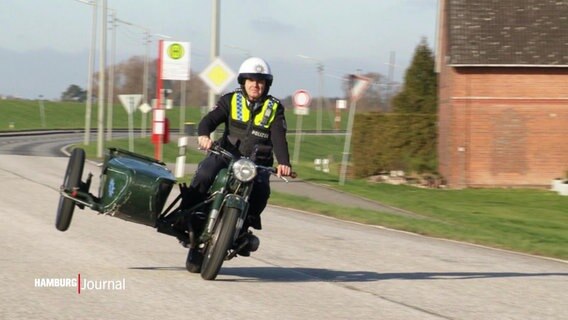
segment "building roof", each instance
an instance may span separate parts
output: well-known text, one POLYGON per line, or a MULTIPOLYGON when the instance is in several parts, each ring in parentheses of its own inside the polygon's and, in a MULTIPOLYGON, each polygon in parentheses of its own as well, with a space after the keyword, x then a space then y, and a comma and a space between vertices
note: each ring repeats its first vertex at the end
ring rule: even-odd
POLYGON ((455 65, 532 66, 559 66, 568 67, 568 0, 445 0, 447 7, 445 19, 447 23, 449 64, 455 65))

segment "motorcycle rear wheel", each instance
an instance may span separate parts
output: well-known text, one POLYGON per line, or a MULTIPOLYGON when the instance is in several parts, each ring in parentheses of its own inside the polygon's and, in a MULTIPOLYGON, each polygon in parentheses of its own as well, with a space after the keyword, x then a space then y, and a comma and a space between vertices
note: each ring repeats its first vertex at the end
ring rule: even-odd
POLYGON ((222 217, 215 227, 211 241, 206 250, 203 261, 201 271, 201 277, 205 280, 214 280, 218 274, 226 256, 228 251, 233 243, 236 224, 240 213, 238 209, 234 208, 226 208, 225 212, 223 212, 222 217))

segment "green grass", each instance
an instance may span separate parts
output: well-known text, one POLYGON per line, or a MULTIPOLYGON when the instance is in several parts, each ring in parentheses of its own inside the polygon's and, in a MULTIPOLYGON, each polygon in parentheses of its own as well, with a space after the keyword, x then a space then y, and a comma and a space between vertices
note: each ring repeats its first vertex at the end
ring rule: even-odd
MULTIPOLYGON (((323 214, 343 219, 384 226, 437 237, 452 239, 563 259, 568 259, 568 198, 546 190, 520 189, 486 189, 438 190, 370 183, 362 179, 351 179, 343 186, 338 185, 338 175, 344 143, 343 137, 303 135, 301 143, 300 162, 293 167, 302 179, 417 213, 426 218, 418 219, 371 211, 348 208, 317 202, 307 198, 274 192, 269 203, 323 214), (326 157, 331 160, 329 174, 314 170, 313 159, 326 157)), ((0 131, 40 129, 41 125, 37 101, 20 101, 0 100, 0 131), (9 122, 15 123, 15 128, 9 128, 9 122)), ((47 128, 75 128, 84 126, 84 104, 45 102, 47 128)), ((139 139, 135 140, 135 152, 150 156, 154 155, 154 146, 148 138, 139 139)), ((178 153, 177 142, 173 142, 164 146, 164 162, 174 162, 178 153)), ((122 107, 118 106, 114 109, 115 127, 127 128, 127 119, 122 107)), ((188 151, 188 162, 195 163, 203 158, 203 154, 191 146, 188 151)), ((166 112, 174 129, 179 127, 179 108, 166 112)), ((106 141, 104 145, 128 149, 128 139, 106 141)), ((315 129, 315 111, 303 121, 303 129, 315 129)), ((197 123, 201 112, 196 108, 187 108, 187 118, 197 123)), ((294 129, 297 117, 289 111, 287 115, 289 128, 294 129)), ((290 135, 288 139, 292 158, 296 140, 296 136, 290 135)), ((90 157, 97 153, 92 142, 86 149, 90 157)), ((324 129, 331 129, 332 124, 328 117, 324 117, 324 129)), ((135 126, 140 126, 139 112, 134 121, 135 126)), ((93 110, 93 128, 95 128, 96 106, 93 110)), ((187 176, 183 181, 189 181, 187 176)))
POLYGON ((423 215, 427 219, 417 219, 392 215, 357 209, 343 208, 333 205, 315 203, 309 199, 287 195, 277 194, 271 199, 271 203, 291 207, 364 223, 375 224, 432 236, 464 241, 523 252, 565 259, 568 259, 568 198, 545 190, 511 189, 487 189, 443 190, 421 189, 415 187, 368 183, 360 180, 354 180, 341 187, 335 185, 334 188, 362 196, 423 215))
MULTIPOLYGON (((43 101, 45 127, 43 127, 39 100, 0 100, 0 131, 7 131, 30 130, 46 128, 56 129, 85 128, 86 103, 43 101)), ((113 107, 113 128, 128 128, 128 117, 122 105, 116 103, 113 107)), ((171 128, 178 131, 180 127, 180 109, 177 107, 166 111, 166 116, 170 121, 171 128)), ((199 122, 202 116, 201 109, 194 107, 185 107, 185 122, 199 122)), ((302 126, 304 130, 316 130, 316 113, 312 112, 309 116, 303 117, 302 126)), ((322 118, 322 129, 329 130, 334 129, 333 114, 329 112, 325 112, 322 118)), ((289 130, 296 130, 297 117, 291 108, 285 111, 289 130)), ((98 109, 98 104, 94 103, 92 107, 90 124, 92 129, 97 129, 98 109)), ((133 116, 133 123, 135 128, 142 128, 142 112, 135 112, 133 116)), ((345 130, 347 115, 344 110, 340 127, 345 130)), ((151 120, 151 113, 148 113, 146 119, 147 123, 146 128, 150 128, 151 120)), ((105 113, 104 125, 107 121, 105 113)))

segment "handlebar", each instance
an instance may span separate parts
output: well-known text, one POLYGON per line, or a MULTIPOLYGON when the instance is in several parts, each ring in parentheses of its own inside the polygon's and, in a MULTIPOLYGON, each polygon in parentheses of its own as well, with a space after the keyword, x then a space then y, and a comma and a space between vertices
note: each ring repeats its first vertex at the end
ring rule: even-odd
MULTIPOLYGON (((273 175, 277 176, 277 168, 273 167, 269 167, 258 165, 257 166, 257 167, 270 172, 273 175)), ((287 176, 282 176, 278 177, 280 178, 286 182, 289 182, 287 178, 286 180, 286 177, 289 177, 293 179, 297 178, 297 173, 293 171, 287 176)))
MULTIPOLYGON (((224 148, 222 148, 218 142, 214 141, 212 144, 211 148, 206 151, 210 152, 223 156, 231 160, 235 158, 235 156, 224 148)), ((270 172, 271 174, 276 175, 277 175, 277 168, 273 167, 270 167, 258 165, 256 166, 260 168, 270 172)), ((292 171, 288 177, 292 178, 293 179, 297 178, 297 173, 293 171, 292 171)), ((284 176, 280 176, 280 178, 287 182, 289 181, 284 176)), ((199 148, 200 150, 204 150, 205 149, 199 148)))

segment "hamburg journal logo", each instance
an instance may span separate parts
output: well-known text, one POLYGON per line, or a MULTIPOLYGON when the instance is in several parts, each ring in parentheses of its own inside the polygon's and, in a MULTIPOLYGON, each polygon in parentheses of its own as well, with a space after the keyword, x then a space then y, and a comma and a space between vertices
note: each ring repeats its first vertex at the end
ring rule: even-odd
POLYGON ((125 278, 119 279, 113 279, 107 280, 82 278, 80 272, 76 277, 70 278, 34 278, 34 288, 73 288, 77 294, 87 291, 122 291, 126 290, 126 282, 125 278))

